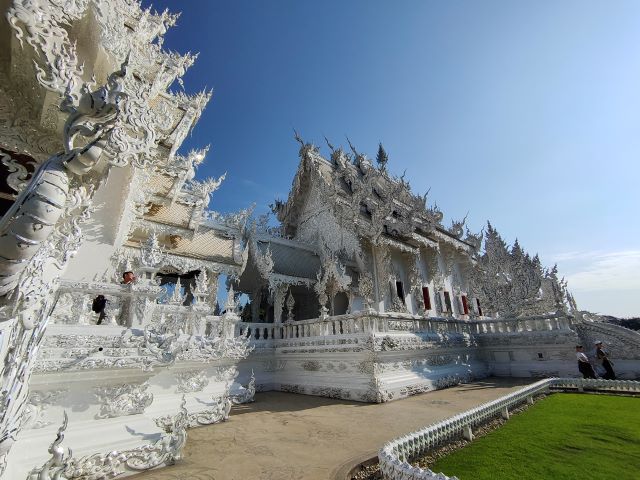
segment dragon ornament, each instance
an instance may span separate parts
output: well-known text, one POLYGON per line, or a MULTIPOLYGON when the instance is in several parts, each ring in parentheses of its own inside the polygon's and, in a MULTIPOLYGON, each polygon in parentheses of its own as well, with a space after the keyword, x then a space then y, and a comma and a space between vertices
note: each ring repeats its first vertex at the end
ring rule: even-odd
POLYGON ((60 109, 69 114, 63 129, 65 151, 52 156, 42 164, 34 174, 32 179, 0 221, 0 297, 7 296, 14 291, 25 268, 34 257, 44 242, 51 234, 73 199, 76 192, 70 191, 76 177, 89 173, 100 160, 106 145, 106 137, 113 127, 125 95, 122 88, 122 81, 126 74, 127 60, 119 70, 111 74, 106 85, 90 93, 86 85, 82 88, 78 106, 74 105, 73 80, 69 83, 60 109))

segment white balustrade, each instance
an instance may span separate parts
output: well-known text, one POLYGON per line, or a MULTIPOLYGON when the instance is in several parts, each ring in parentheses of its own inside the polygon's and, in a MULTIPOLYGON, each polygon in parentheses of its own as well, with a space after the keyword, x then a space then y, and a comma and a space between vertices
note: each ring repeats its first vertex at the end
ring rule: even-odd
POLYGON ((177 317, 184 324, 182 330, 186 333, 199 336, 204 335, 208 325, 214 323, 213 308, 207 302, 195 302, 190 305, 183 305, 179 303, 158 303, 162 289, 156 285, 139 282, 131 284, 121 284, 105 282, 76 282, 62 281, 59 289, 55 307, 52 313, 52 323, 60 325, 91 325, 97 323, 99 315, 92 311, 92 301, 99 295, 103 295, 107 302, 105 310, 106 316, 102 324, 116 324, 126 327, 143 328, 152 321, 161 321, 169 317, 177 317))
POLYGON ((387 312, 383 313, 373 312, 357 312, 351 314, 281 323, 245 322, 239 323, 239 335, 249 338, 253 341, 291 340, 318 337, 350 336, 374 333, 403 332, 460 335, 507 334, 526 332, 569 329, 570 320, 565 317, 548 316, 513 319, 471 320, 459 320, 441 317, 427 317, 403 313, 387 312))

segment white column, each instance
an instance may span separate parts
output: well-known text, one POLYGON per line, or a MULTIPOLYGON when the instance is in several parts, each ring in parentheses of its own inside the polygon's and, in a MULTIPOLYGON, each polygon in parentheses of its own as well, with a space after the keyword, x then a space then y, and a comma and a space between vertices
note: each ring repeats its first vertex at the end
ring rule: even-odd
POLYGON ((286 285, 281 284, 278 285, 274 294, 274 323, 281 323, 282 319, 283 307, 285 299, 286 289, 286 285))

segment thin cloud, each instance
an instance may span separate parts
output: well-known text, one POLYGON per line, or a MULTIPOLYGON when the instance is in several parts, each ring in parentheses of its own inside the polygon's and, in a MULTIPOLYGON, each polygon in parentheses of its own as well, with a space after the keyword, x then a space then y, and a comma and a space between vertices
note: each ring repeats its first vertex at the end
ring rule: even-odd
POLYGON ((568 282, 568 288, 575 296, 579 308, 595 312, 623 317, 639 316, 640 312, 640 307, 637 300, 640 296, 640 250, 621 250, 619 251, 571 251, 548 256, 542 258, 549 258, 558 263, 559 270, 568 282))
POLYGON ((573 263, 565 269, 560 268, 560 272, 564 273, 569 285, 569 289, 573 291, 597 291, 608 290, 617 291, 640 290, 640 250, 626 250, 624 251, 596 253, 592 252, 582 255, 567 256, 565 261, 573 263))
POLYGON ((603 251, 571 251, 569 252, 565 252, 554 254, 549 257, 553 263, 557 263, 564 262, 585 260, 594 259, 603 255, 603 251))

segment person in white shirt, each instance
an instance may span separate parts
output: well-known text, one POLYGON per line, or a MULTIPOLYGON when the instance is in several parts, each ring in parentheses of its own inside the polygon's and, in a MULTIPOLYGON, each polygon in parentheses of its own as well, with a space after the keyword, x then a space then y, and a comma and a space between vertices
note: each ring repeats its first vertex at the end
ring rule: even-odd
POLYGON ((576 345, 576 354, 578 362, 578 368, 580 372, 583 376, 583 378, 590 378, 595 379, 596 377, 595 372, 588 358, 583 351, 583 345, 576 345))

